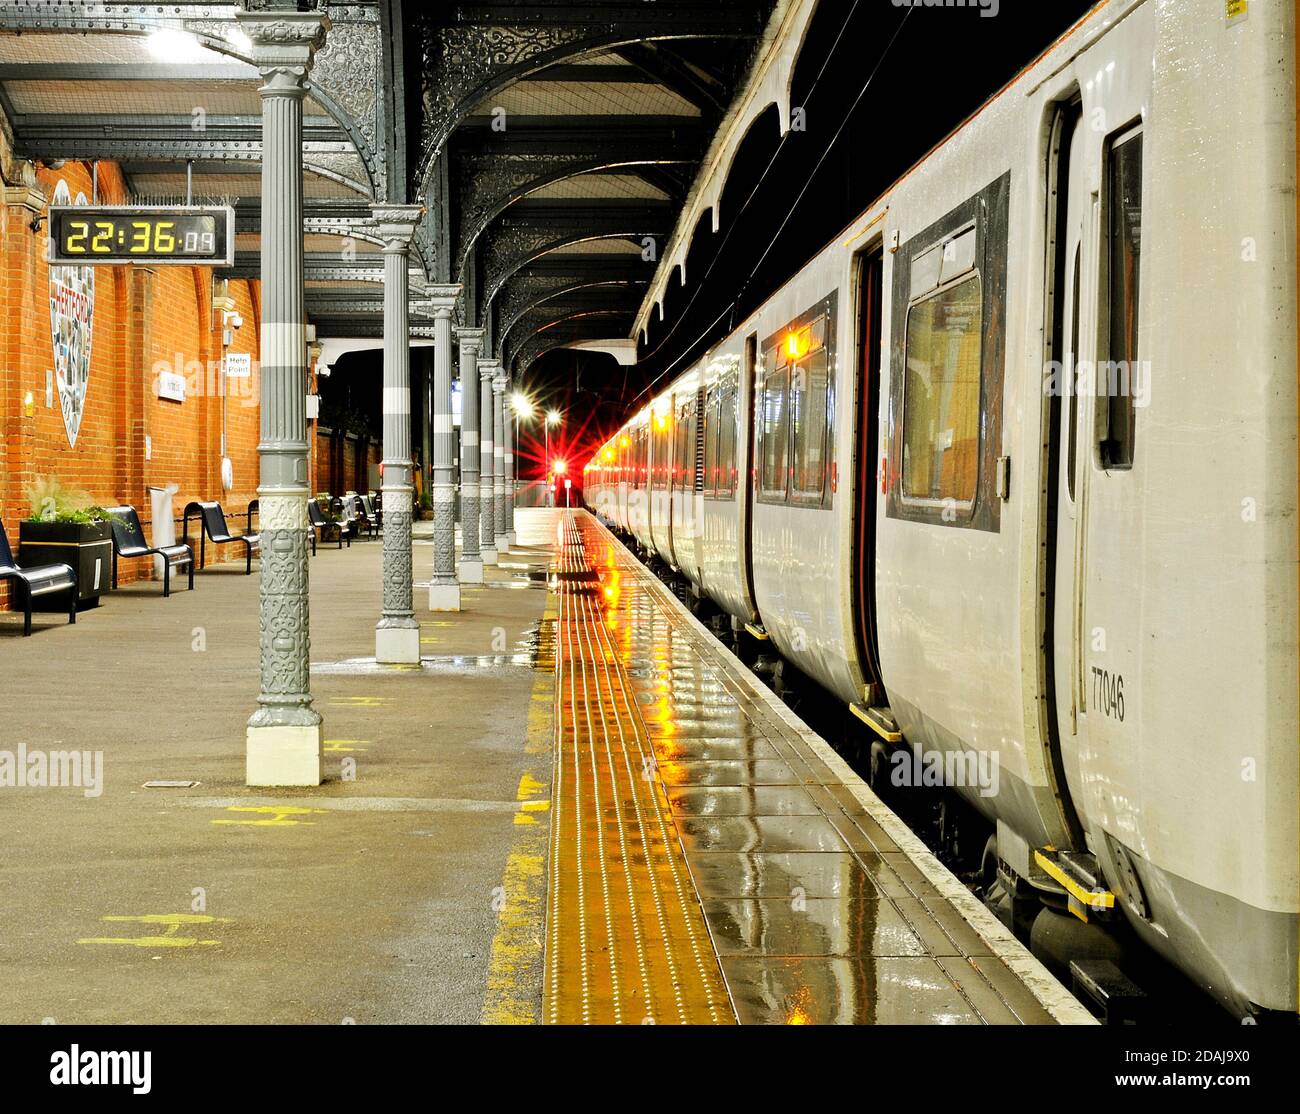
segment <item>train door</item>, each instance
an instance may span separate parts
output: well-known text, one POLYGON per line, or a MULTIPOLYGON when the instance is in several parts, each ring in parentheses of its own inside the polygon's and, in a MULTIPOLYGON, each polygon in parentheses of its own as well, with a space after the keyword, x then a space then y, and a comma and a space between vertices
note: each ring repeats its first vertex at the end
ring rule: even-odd
POLYGON ((1096 274, 1094 221, 1082 114, 1076 105, 1063 109, 1056 121, 1053 141, 1055 214, 1050 364, 1045 370, 1049 412, 1046 535, 1048 539, 1045 649, 1046 655, 1045 686, 1051 707, 1048 719, 1052 769, 1065 821, 1078 841, 1082 830, 1072 801, 1080 799, 1077 760, 1086 726, 1079 697, 1082 683, 1082 603, 1087 516, 1084 509, 1088 456, 1088 406, 1081 405, 1079 371, 1090 366, 1095 354, 1089 276, 1096 274))
POLYGON ((859 352, 860 356, 857 423, 858 435, 854 572, 854 598, 858 655, 867 688, 865 702, 869 707, 888 704, 880 673, 876 614, 875 567, 880 415, 879 411, 883 298, 883 253, 879 246, 860 257, 858 275, 859 352))

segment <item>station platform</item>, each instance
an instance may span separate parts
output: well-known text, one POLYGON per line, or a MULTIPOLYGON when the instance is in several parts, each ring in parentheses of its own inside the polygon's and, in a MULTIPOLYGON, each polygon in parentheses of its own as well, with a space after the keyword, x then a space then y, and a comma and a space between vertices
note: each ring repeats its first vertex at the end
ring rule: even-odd
MULTIPOLYGON (((0 879, 7 930, 0 941, 1 1021, 74 1023, 267 1022, 707 1023, 1088 1022, 1088 1014, 921 845, 835 754, 720 645, 629 551, 585 511, 517 510, 518 542, 450 614, 421 613, 422 664, 383 667, 372 660, 382 544, 323 547, 311 563, 312 690, 325 722, 328 781, 317 789, 258 791, 243 786, 243 729, 257 689, 257 579, 235 564, 214 566, 165 601, 154 582, 125 586, 70 628, 51 614, 27 640, 11 615, 0 620, 0 666, 10 698, 5 748, 101 751, 100 789, 11 787, 0 794, 8 838, 0 879)), ((419 527, 414 544, 416 576, 431 563, 431 540, 419 527)))
POLYGON ((1088 1023, 1091 1016, 875 796, 847 765, 706 631, 674 595, 593 517, 581 511, 563 520, 551 582, 556 597, 556 748, 544 1013, 548 1021, 576 1023, 1088 1023))

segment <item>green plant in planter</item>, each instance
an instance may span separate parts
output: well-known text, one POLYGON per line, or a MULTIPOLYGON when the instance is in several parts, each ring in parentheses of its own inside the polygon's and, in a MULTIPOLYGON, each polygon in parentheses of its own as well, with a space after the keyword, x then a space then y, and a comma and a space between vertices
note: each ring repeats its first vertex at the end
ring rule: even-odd
POLYGON ((83 491, 68 491, 55 476, 42 476, 36 478, 28 487, 26 492, 31 512, 27 521, 38 522, 52 522, 91 525, 110 522, 112 517, 106 509, 92 503, 89 495, 83 491))

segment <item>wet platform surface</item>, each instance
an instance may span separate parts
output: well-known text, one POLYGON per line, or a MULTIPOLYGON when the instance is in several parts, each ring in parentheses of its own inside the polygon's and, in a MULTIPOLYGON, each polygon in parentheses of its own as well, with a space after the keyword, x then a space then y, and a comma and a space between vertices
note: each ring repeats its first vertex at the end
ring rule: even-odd
MULTIPOLYGON (((960 888, 822 743, 710 637, 651 574, 586 512, 535 510, 518 513, 519 541, 449 615, 421 611, 421 666, 378 666, 371 655, 380 602, 381 543, 322 550, 311 562, 312 690, 325 722, 327 781, 316 789, 267 791, 243 785, 243 730, 257 691, 257 580, 239 564, 214 566, 166 601, 152 582, 125 586, 73 627, 44 615, 33 638, 21 638, 19 615, 0 616, 0 663, 12 701, 4 750, 77 747, 103 752, 103 790, 0 786, 0 813, 10 837, 0 871, 0 1022, 130 1022, 756 1023, 1044 1021, 1069 1009, 1043 1006, 1065 992, 1017 945, 971 927, 960 888)), ((418 528, 413 548, 417 577, 432 564, 431 538, 418 528)))
MULTIPOLYGON (((430 613, 416 588, 423 660, 419 668, 375 665, 374 628, 381 611, 382 541, 358 541, 344 550, 323 546, 311 561, 312 690, 324 723, 326 782, 315 789, 260 789, 244 786, 244 730, 258 691, 258 570, 244 577, 243 559, 198 573, 195 590, 163 598, 156 582, 127 585, 69 627, 59 614, 37 616, 37 633, 24 640, 20 615, 0 614, 0 665, 8 707, 0 751, 81 748, 103 752, 103 792, 87 797, 79 788, 0 787, 6 850, 0 865, 0 1022, 17 1023, 456 1023, 540 1021, 547 807, 551 777, 553 665, 544 639, 554 511, 519 514, 519 542, 478 586, 465 586, 461 613, 430 613), (146 789, 155 778, 196 784, 146 789)), ((418 525, 413 551, 417 580, 429 576, 434 554, 427 523, 418 525)))
POLYGON ((932 1023, 1049 1023, 1086 1017, 1060 986, 986 914, 979 931, 970 924, 974 901, 829 750, 786 712, 593 517, 578 511, 561 528, 551 585, 557 596, 556 760, 544 1015, 551 1022, 932 1023))

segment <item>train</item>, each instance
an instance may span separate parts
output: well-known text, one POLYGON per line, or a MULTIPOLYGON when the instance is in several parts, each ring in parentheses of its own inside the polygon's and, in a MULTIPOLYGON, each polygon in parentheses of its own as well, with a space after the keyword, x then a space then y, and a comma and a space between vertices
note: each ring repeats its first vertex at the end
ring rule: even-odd
POLYGON ((707 602, 857 716, 882 754, 940 755, 950 788, 985 820, 1000 892, 1033 905, 1029 934, 1065 920, 1105 933, 1120 924, 1243 1022, 1296 1015, 1300 750, 1297 505, 1297 5, 1209 0, 1102 2, 897 181, 750 316, 650 397, 590 458, 583 475, 587 506, 707 602))

